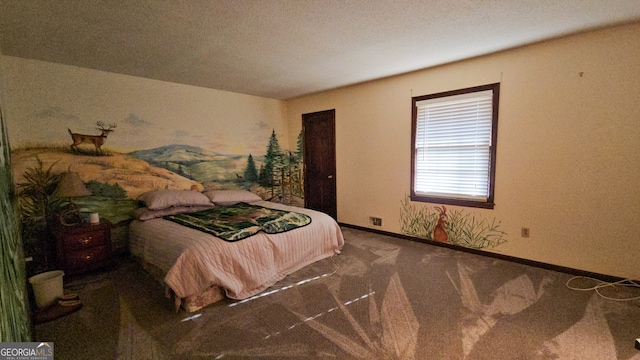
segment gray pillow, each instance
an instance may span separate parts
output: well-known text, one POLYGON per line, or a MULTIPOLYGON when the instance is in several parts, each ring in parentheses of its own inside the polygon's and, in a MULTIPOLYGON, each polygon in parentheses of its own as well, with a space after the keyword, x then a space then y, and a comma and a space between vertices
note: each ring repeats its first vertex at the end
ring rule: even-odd
POLYGON ((210 205, 212 204, 208 197, 201 193, 196 191, 186 190, 155 190, 142 194, 137 198, 144 203, 146 207, 152 210, 158 210, 176 206, 187 206, 210 205))
POLYGON ((231 205, 242 202, 249 203, 263 200, 261 197, 249 191, 243 190, 210 190, 203 193, 212 202, 217 205, 231 205))

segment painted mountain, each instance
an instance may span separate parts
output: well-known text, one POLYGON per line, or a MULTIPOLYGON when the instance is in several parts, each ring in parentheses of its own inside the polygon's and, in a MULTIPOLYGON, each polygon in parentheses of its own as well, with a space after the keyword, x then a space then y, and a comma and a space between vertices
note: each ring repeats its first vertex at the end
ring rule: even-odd
MULTIPOLYGON (((189 179, 195 180, 204 183, 215 181, 220 182, 237 180, 244 172, 246 168, 248 155, 233 155, 221 154, 203 149, 199 147, 187 145, 174 144, 146 150, 139 150, 129 153, 128 155, 145 161, 152 165, 166 169, 181 175, 189 179)), ((263 161, 262 157, 254 157, 254 161, 259 165, 263 161)))

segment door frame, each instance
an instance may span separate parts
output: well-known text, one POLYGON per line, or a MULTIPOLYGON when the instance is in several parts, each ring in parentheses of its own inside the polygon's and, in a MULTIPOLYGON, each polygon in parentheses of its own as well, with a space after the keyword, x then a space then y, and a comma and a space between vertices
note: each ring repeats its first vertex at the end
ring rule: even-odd
POLYGON ((335 109, 329 109, 331 110, 326 110, 302 114, 303 153, 303 160, 304 166, 303 168, 305 200, 304 206, 307 207, 308 194, 310 193, 307 169, 308 159, 307 153, 310 151, 307 139, 308 135, 306 131, 306 123, 314 116, 322 115, 326 114, 330 116, 332 121, 332 134, 331 139, 333 150, 333 158, 330 159, 332 178, 333 205, 329 215, 337 220, 337 189, 336 166, 336 142, 335 109))

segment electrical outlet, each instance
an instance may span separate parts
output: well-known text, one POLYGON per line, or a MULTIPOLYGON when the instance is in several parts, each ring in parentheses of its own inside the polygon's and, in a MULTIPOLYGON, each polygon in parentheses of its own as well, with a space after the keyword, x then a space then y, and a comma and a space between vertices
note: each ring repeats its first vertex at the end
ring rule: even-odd
POLYGON ((529 238, 530 236, 530 228, 526 227, 522 227, 521 230, 521 237, 525 238, 529 238))
POLYGON ((378 217, 374 217, 370 216, 369 219, 370 224, 374 226, 382 226, 382 219, 378 217))

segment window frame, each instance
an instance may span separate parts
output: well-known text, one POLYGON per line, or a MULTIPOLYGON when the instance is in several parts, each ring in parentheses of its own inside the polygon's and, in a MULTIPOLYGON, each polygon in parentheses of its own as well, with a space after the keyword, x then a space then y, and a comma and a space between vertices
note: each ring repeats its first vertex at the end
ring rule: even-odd
POLYGON ((496 154, 499 104, 500 92, 500 83, 493 83, 484 85, 455 90, 431 94, 412 97, 412 121, 411 144, 411 170, 410 197, 411 201, 426 202, 440 204, 453 205, 491 209, 495 207, 494 197, 495 189, 496 154), (484 91, 493 90, 492 106, 491 143, 489 153, 489 181, 488 192, 486 201, 480 201, 447 197, 429 196, 417 194, 415 190, 416 160, 416 142, 417 120, 418 111, 416 106, 417 102, 432 99, 484 91))

